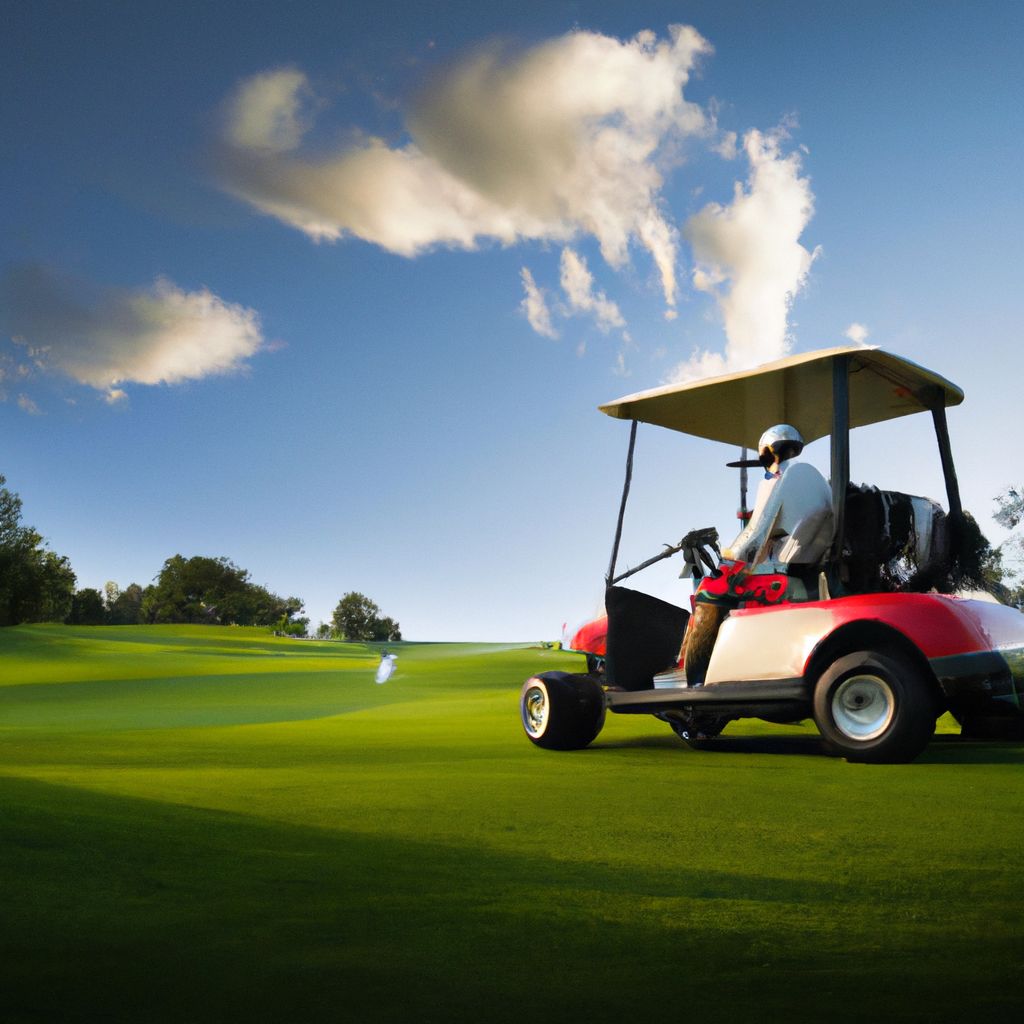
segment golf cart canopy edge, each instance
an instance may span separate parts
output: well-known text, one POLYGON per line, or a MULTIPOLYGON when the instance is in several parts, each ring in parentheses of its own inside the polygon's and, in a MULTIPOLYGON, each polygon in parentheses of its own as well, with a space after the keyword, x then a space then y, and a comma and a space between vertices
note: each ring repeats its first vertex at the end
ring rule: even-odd
POLYGON ((764 428, 778 422, 795 425, 808 443, 833 432, 834 373, 838 363, 848 365, 848 429, 926 411, 936 412, 961 403, 965 395, 955 384, 911 361, 873 347, 845 346, 796 355, 740 372, 664 386, 629 395, 598 407, 602 412, 615 418, 644 422, 739 447, 754 448, 764 428))

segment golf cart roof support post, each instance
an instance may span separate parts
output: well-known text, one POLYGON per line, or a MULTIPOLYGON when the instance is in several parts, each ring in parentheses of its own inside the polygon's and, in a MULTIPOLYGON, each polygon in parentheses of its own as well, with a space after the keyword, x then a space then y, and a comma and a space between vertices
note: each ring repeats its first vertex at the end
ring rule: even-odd
POLYGON ((850 357, 845 354, 834 357, 832 368, 832 419, 831 442, 831 483, 834 524, 833 561, 841 558, 844 533, 845 505, 849 476, 849 424, 850 420, 849 397, 849 379, 850 357))
POLYGON ((611 586, 613 581, 620 542, 626 505, 629 493, 633 468, 633 462, 638 422, 635 418, 631 423, 631 428, 624 484, 610 561, 606 577, 606 585, 611 586))
POLYGON ((947 493, 949 513, 951 518, 958 519, 962 517, 962 506, 957 477, 952 455, 943 395, 939 392, 931 405, 931 409, 940 455, 947 493))
POLYGON ((747 466, 743 464, 747 461, 748 455, 748 449, 744 446, 741 450, 740 460, 741 464, 740 471, 740 498, 739 517, 741 520, 741 526, 745 526, 746 522, 748 487, 748 477, 747 466))

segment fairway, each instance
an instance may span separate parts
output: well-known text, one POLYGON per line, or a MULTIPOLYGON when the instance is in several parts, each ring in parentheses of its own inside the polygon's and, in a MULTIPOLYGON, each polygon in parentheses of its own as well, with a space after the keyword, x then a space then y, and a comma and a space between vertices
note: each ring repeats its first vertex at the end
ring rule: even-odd
POLYGON ((912 766, 861 766, 822 755, 814 727, 734 722, 711 750, 693 751, 650 716, 612 716, 589 750, 562 754, 536 750, 523 736, 516 707, 520 682, 537 670, 578 667, 580 658, 527 645, 396 644, 397 672, 384 686, 373 684, 380 646, 294 641, 243 628, 30 626, 0 630, 0 870, 3 1024, 63 1021, 702 1021, 1010 1021, 1024 1012, 1024 899, 1020 857, 1024 830, 1024 746, 962 741, 947 718, 927 752, 912 766))

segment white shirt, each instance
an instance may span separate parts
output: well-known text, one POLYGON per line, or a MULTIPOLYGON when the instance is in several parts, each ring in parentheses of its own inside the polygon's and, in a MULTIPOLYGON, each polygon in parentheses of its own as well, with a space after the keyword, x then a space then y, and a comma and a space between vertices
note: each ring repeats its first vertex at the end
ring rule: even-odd
POLYGON ((832 541, 833 523, 830 487, 818 470, 809 464, 791 458, 780 464, 778 473, 769 475, 759 486, 750 521, 728 548, 723 551, 723 556, 737 560, 815 565, 823 559, 832 541))

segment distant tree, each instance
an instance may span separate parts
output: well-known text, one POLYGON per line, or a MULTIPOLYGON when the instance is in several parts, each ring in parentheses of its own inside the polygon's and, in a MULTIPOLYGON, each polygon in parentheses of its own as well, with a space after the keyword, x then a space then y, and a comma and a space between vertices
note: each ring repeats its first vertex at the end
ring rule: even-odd
POLYGON ((58 555, 49 550, 37 550, 34 585, 25 621, 62 622, 70 612, 76 581, 76 576, 67 557, 58 555))
POLYGON ((340 600, 333 613, 332 620, 338 634, 349 641, 362 641, 372 639, 372 625, 381 610, 374 602, 359 592, 348 592, 340 600))
POLYGON ((35 621, 63 621, 70 612, 76 579, 68 559, 45 548, 42 536, 32 528, 21 524, 22 503, 19 496, 5 487, 5 478, 0 475, 0 626, 35 621))
POLYGON ((191 622, 202 614, 203 607, 198 594, 190 594, 183 578, 185 571, 185 559, 180 555, 176 555, 166 560, 153 585, 145 589, 142 607, 144 619, 147 623, 178 623, 191 622))
POLYGON ((166 560, 151 590, 147 590, 143 603, 145 619, 154 623, 235 622, 239 609, 238 592, 243 588, 247 575, 227 559, 198 556, 188 559, 178 554, 166 560))
POLYGON ((389 618, 380 617, 380 607, 363 594, 356 592, 348 592, 340 600, 333 613, 332 620, 336 632, 345 639, 353 642, 373 640, 401 640, 401 635, 398 623, 389 618))
POLYGON ((332 633, 332 629, 330 625, 320 621, 316 630, 315 635, 317 639, 324 640, 330 639, 332 633))
POLYGON ((112 603, 107 602, 107 622, 112 625, 135 625, 141 622, 141 609, 143 598, 143 589, 138 583, 132 583, 123 590, 119 590, 116 597, 112 603))
POLYGON ((402 638, 399 624, 394 620, 388 617, 374 619, 372 630, 373 634, 371 638, 375 641, 400 641, 402 638))
POLYGON ((996 496, 995 501, 997 507, 993 517, 999 524, 1009 529, 1016 527, 1024 517, 1024 488, 1009 487, 1006 491, 996 496))
POLYGON ((65 621, 72 625, 102 625, 106 620, 106 610, 104 606, 103 597, 99 591, 91 588, 85 588, 75 592, 73 596, 70 611, 65 621))
MULTIPOLYGON (((1019 607, 1024 604, 1024 583, 1021 579, 1021 566, 1024 561, 1024 537, 1012 536, 996 549, 1005 564, 1003 581, 1008 590, 1007 602, 1019 607)), ((1024 487, 1012 486, 995 498, 996 508, 993 517, 1000 525, 1012 530, 1024 520, 1024 487)))
POLYGON ((292 619, 285 615, 282 616, 275 625, 275 632, 281 633, 289 636, 300 637, 306 637, 310 620, 306 617, 301 617, 292 619))
POLYGON ((283 598, 251 582, 248 571, 239 567, 225 557, 195 556, 187 559, 179 554, 166 560, 153 586, 146 589, 141 599, 141 618, 147 622, 159 623, 168 622, 275 626, 283 619, 288 623, 303 609, 303 602, 296 597, 283 598))
POLYGON ((21 528, 20 523, 22 508, 22 503, 19 496, 5 487, 6 479, 0 474, 0 545, 7 547, 17 542, 21 528))

